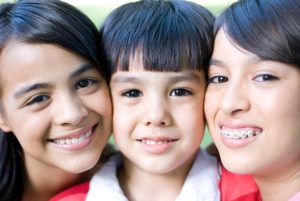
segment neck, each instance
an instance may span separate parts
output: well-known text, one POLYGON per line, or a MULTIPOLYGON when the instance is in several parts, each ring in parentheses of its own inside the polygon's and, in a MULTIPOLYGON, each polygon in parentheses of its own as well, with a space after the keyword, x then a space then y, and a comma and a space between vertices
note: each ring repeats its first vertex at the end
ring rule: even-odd
POLYGON ((260 191, 263 201, 274 201, 272 200, 281 201, 286 201, 290 198, 295 194, 300 191, 300 166, 296 166, 298 167, 291 167, 291 168, 279 171, 280 172, 279 174, 273 173, 266 176, 267 175, 261 176, 255 176, 255 179, 260 191))
POLYGON ((194 157, 192 159, 174 170, 170 172, 161 174, 162 173, 155 173, 144 170, 136 166, 132 162, 127 159, 124 159, 124 164, 119 169, 118 174, 118 178, 121 186, 128 200, 133 201, 143 200, 144 201, 154 201, 152 200, 161 201, 175 200, 181 191, 183 185, 190 169, 192 165, 194 157))
POLYGON ((84 181, 91 176, 90 171, 83 173, 71 173, 53 166, 43 164, 39 163, 34 163, 32 166, 32 160, 28 166, 29 162, 25 163, 24 182, 24 189, 23 194, 22 201, 32 201, 30 200, 48 201, 52 197, 65 189, 75 185, 84 181))
POLYGON ((24 181, 24 190, 23 194, 22 201, 38 200, 43 201, 49 200, 51 197, 64 190, 66 187, 71 186, 76 183, 77 183, 78 177, 77 175, 60 174, 59 178, 58 179, 58 174, 48 174, 47 172, 48 176, 39 175, 42 177, 36 178, 38 177, 33 178, 33 177, 29 175, 25 176, 24 181), (62 181, 60 178, 64 178, 66 180, 62 181))

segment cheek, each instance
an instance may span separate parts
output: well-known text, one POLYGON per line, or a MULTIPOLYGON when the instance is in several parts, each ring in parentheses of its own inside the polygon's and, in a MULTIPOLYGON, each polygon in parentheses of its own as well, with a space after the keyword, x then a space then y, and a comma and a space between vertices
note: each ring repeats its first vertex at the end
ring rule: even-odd
POLYGON ((183 132, 191 133, 189 135, 193 134, 202 138, 204 131, 205 123, 203 105, 203 101, 198 100, 200 101, 199 102, 191 103, 188 104, 183 107, 173 111, 173 118, 175 115, 176 119, 176 124, 181 125, 181 128, 183 132))
POLYGON ((209 125, 210 124, 214 121, 214 117, 216 113, 218 108, 219 108, 216 96, 215 98, 213 98, 214 96, 210 93, 207 92, 205 98, 204 106, 204 110, 206 121, 207 121, 209 125))
POLYGON ((108 97, 106 98, 98 99, 95 104, 100 106, 97 107, 97 109, 98 113, 108 120, 111 121, 112 117, 112 106, 111 101, 108 97))
POLYGON ((40 143, 46 139, 47 137, 47 131, 49 128, 49 123, 48 119, 46 115, 38 114, 40 115, 23 115, 25 116, 19 115, 14 115, 19 118, 14 119, 11 123, 13 132, 22 146, 23 147, 30 146, 36 143, 40 143))
POLYGON ((110 96, 108 90, 104 90, 104 89, 102 90, 90 97, 90 99, 86 99, 85 102, 90 108, 92 108, 100 114, 103 114, 103 116, 107 116, 111 117, 112 113, 112 105, 110 96))
POLYGON ((299 93, 294 90, 294 92, 285 89, 280 91, 270 91, 266 94, 260 94, 259 98, 252 98, 252 105, 254 109, 258 111, 257 115, 262 116, 266 124, 273 125, 275 127, 283 127, 290 123, 297 125, 300 119, 300 97, 299 93), (282 122, 287 122, 283 125, 282 122))
POLYGON ((115 137, 118 137, 120 133, 124 133, 122 134, 129 132, 130 122, 130 116, 132 115, 128 115, 129 113, 117 110, 114 110, 113 119, 113 132, 115 137))

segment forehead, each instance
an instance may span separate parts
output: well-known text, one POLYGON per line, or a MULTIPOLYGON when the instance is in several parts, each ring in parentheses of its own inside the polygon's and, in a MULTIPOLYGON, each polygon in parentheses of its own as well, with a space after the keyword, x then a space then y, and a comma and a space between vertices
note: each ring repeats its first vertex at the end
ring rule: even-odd
POLYGON ((257 64, 255 63, 261 62, 261 59, 256 55, 244 49, 237 44, 227 35, 223 29, 220 29, 217 34, 215 40, 213 54, 210 63, 211 64, 219 66, 224 64, 227 63, 232 63, 233 61, 236 63, 240 62, 252 64, 257 64))
POLYGON ((203 72, 195 71, 169 72, 157 72, 141 70, 132 70, 128 71, 119 71, 113 74, 111 81, 111 86, 117 85, 121 85, 125 83, 144 84, 157 83, 174 84, 179 82, 186 81, 193 82, 201 84, 205 82, 205 77, 203 72))
POLYGON ((1 52, 0 57, 0 70, 2 74, 17 72, 24 70, 26 72, 32 70, 38 71, 47 69, 52 70, 56 67, 60 68, 64 66, 63 70, 69 66, 84 62, 81 57, 55 45, 39 43, 40 44, 31 44, 14 41, 10 41, 1 52))
POLYGON ((1 88, 1 92, 8 90, 12 91, 16 88, 22 86, 20 85, 29 84, 35 82, 46 82, 59 81, 59 78, 64 78, 80 66, 85 63, 85 60, 78 56, 66 50, 55 45, 47 44, 30 44, 13 41, 8 43, 1 53, 0 56, 0 68, 1 88))

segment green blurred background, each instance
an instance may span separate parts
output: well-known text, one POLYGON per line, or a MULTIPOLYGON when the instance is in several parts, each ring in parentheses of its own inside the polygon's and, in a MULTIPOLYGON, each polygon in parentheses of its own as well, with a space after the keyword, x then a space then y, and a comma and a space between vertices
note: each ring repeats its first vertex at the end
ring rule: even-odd
MULTIPOLYGON (((99 26, 102 22, 105 17, 115 8, 123 4, 134 1, 135 0, 111 0, 107 2, 108 1, 100 0, 81 0, 83 1, 75 0, 63 0, 74 5, 79 8, 84 12, 92 19, 95 24, 99 26)), ((234 1, 232 0, 190 0, 204 6, 214 13, 216 15, 217 15, 226 7, 231 3, 234 1)))
MULTIPOLYGON (((126 3, 136 1, 134 0, 63 0, 75 6, 81 10, 90 17, 90 19, 94 22, 97 27, 100 27, 102 22, 105 18, 112 10, 121 5, 126 3)), ((189 0, 191 1, 199 4, 209 9, 213 14, 217 16, 222 10, 232 3, 236 1, 237 0, 189 0)), ((211 143, 211 138, 209 134, 207 129, 206 129, 204 138, 201 144, 202 147, 205 147, 211 143)), ((17 0, 0 0, 0 3, 9 2, 14 2, 17 0)), ((111 138, 110 142, 113 142, 113 139, 111 138)))

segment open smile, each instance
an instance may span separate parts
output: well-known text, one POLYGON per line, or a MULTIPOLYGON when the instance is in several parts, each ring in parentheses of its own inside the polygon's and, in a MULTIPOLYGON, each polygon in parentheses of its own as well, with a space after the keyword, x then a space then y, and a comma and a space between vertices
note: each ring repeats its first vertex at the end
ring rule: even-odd
POLYGON ((258 128, 240 128, 230 129, 223 127, 222 127, 220 132, 222 133, 220 134, 226 138, 231 139, 243 139, 253 137, 259 135, 261 132, 262 134, 262 129, 258 128))
POLYGON ((59 145, 71 145, 80 143, 90 138, 90 137, 93 133, 93 132, 97 126, 99 124, 97 124, 91 128, 91 129, 86 132, 79 135, 80 136, 74 136, 65 138, 55 139, 51 139, 47 141, 49 141, 59 145))
POLYGON ((166 153, 169 149, 175 145, 175 143, 180 139, 173 139, 165 137, 143 137, 145 138, 136 139, 136 141, 140 144, 142 149, 148 153, 151 154, 161 154, 166 153))
POLYGON ((161 138, 143 138, 135 140, 138 141, 144 144, 151 145, 158 145, 170 143, 179 140, 177 139, 161 138))

